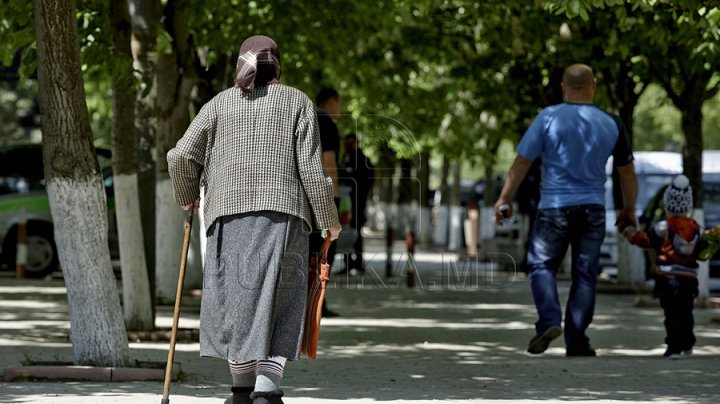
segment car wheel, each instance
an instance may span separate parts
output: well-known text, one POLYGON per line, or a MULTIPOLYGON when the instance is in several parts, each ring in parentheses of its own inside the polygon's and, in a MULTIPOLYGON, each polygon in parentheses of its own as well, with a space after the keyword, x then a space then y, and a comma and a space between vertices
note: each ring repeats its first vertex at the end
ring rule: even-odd
MULTIPOLYGON (((29 222, 27 226, 27 237, 26 237, 27 249, 26 278, 41 278, 49 275, 58 268, 59 263, 57 249, 54 241, 52 224, 39 222, 29 222)), ((15 267, 17 249, 17 227, 13 227, 8 234, 4 242, 3 252, 7 252, 5 256, 8 267, 13 268, 15 267)))

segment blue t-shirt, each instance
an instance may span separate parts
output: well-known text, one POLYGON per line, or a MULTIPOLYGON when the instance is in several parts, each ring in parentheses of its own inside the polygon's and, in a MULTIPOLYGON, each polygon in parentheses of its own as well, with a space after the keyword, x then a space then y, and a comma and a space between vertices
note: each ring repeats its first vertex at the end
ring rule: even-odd
POLYGON ((614 165, 621 166, 630 163, 633 159, 628 135, 619 119, 591 104, 563 103, 548 107, 539 113, 525 133, 517 148, 517 153, 526 159, 533 160, 541 156, 542 166, 541 199, 538 208, 542 209, 589 204, 605 205, 604 186, 607 176, 605 170, 607 160, 612 153, 614 157, 614 165))

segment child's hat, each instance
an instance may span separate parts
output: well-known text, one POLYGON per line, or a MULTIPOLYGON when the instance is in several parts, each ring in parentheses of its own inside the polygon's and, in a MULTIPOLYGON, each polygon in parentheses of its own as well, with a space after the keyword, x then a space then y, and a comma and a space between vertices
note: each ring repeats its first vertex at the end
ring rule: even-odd
POLYGON ((693 207, 692 189, 688 178, 684 175, 678 175, 666 189, 664 193, 663 200, 666 211, 676 214, 687 214, 693 207))

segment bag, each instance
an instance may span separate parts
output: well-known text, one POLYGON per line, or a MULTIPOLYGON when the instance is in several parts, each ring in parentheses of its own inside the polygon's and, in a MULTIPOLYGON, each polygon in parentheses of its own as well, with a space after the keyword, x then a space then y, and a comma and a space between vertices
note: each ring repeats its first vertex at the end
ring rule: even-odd
POLYGON ((329 279, 330 270, 330 266, 327 262, 327 257, 332 241, 329 233, 325 240, 318 256, 311 256, 308 274, 308 291, 301 351, 305 355, 312 359, 316 358, 322 312, 322 304, 324 299, 326 284, 329 279))

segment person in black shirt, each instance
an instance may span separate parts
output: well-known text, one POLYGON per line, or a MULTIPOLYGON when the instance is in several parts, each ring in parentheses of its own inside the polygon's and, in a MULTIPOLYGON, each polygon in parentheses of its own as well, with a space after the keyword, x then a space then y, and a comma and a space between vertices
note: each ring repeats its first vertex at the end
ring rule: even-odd
MULTIPOLYGON (((340 147, 340 143, 339 134, 335 120, 341 114, 342 106, 340 96, 336 90, 329 87, 321 89, 316 96, 317 114, 321 141, 323 168, 333 181, 336 207, 339 207, 339 191, 337 161, 340 147)), ((318 255, 324 240, 319 231, 313 231, 310 236, 309 245, 310 256, 318 255)), ((339 314, 327 308, 327 297, 323 300, 322 313, 322 317, 337 317, 339 314)), ((328 264, 332 267, 336 250, 336 243, 333 243, 328 254, 328 264)))
POLYGON ((362 257, 363 249, 362 227, 366 221, 366 210, 367 200, 373 184, 374 169, 372 164, 357 144, 357 137, 354 133, 350 133, 344 139, 345 151, 343 168, 341 169, 342 181, 351 188, 350 196, 352 203, 352 210, 350 218, 350 226, 355 229, 357 234, 353 246, 354 253, 348 254, 346 258, 345 267, 344 271, 349 271, 353 269, 362 273, 364 272, 364 266, 362 257))

